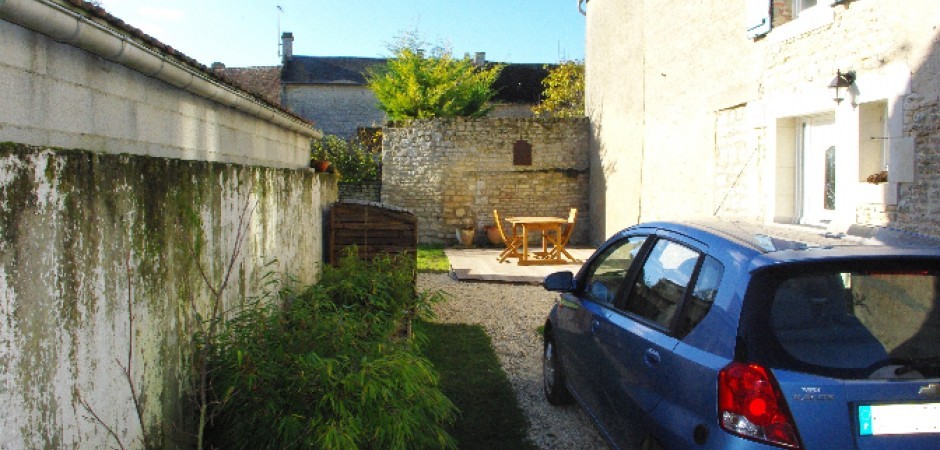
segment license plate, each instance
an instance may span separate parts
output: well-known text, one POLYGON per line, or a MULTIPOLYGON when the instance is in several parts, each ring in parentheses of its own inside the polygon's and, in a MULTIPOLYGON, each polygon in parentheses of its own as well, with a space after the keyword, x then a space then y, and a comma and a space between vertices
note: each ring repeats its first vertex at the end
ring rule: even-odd
POLYGON ((859 435, 898 435, 928 433, 940 433, 940 403, 919 403, 912 404, 862 405, 858 407, 859 435))

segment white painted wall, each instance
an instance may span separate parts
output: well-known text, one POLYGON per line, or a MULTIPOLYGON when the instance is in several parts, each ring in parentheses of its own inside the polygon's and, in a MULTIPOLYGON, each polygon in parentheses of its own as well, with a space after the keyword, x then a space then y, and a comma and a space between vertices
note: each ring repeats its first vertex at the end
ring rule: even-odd
POLYGON ((197 310, 205 317, 211 300, 210 284, 217 288, 239 248, 223 298, 227 307, 237 306, 263 293, 267 275, 304 284, 315 282, 322 259, 323 210, 336 196, 336 177, 307 170, 310 139, 320 135, 305 121, 212 79, 186 63, 166 61, 166 56, 88 17, 69 2, 49 0, 0 0, 0 449, 144 448, 130 389, 133 382, 143 406, 143 425, 157 440, 154 448, 188 447, 192 439, 191 366, 197 310), (132 351, 131 383, 123 374, 132 351), (94 412, 102 423, 88 419, 94 412))
POLYGON ((302 133, 197 95, 75 47, 57 42, 46 36, 0 19, 0 106, 0 141, 18 142, 34 145, 84 149, 109 153, 121 153, 288 168, 307 167, 309 160, 309 140, 315 133, 312 128, 302 133))
POLYGON ((114 448, 144 448, 128 380, 122 372, 132 351, 131 378, 144 410, 144 425, 158 441, 155 448, 188 448, 192 438, 192 362, 198 312, 208 318, 214 290, 221 290, 227 312, 265 293, 270 279, 307 285, 316 282, 322 259, 323 193, 336 177, 307 170, 290 170, 123 155, 111 155, 4 145, 0 153, 0 449, 114 448), (88 419, 94 412, 104 424, 88 419), (117 440, 106 431, 109 427, 118 434, 117 440))

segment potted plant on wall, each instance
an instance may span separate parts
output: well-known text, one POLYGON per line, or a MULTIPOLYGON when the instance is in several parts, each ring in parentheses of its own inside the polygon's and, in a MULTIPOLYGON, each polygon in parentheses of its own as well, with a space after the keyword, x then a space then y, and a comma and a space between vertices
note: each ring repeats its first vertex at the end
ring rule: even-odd
POLYGON ((329 170, 331 164, 328 150, 331 143, 326 139, 320 139, 318 140, 314 140, 311 145, 311 154, 310 167, 315 169, 316 172, 325 172, 329 170))

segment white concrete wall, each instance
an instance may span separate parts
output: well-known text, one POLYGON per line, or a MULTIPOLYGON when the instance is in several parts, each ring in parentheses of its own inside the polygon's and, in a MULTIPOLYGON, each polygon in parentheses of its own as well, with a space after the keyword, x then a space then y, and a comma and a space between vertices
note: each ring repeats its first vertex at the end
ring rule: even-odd
POLYGON ((351 85, 284 85, 284 105, 300 115, 314 122, 314 126, 326 134, 338 135, 346 138, 355 136, 358 127, 382 127, 386 120, 372 91, 367 86, 351 85))
POLYGON ((690 2, 682 0, 593 0, 588 4, 586 51, 586 109, 592 125, 592 221, 595 226, 594 241, 599 241, 622 228, 646 220, 707 216, 716 213, 766 221, 799 219, 794 204, 794 119, 823 113, 835 115, 837 135, 837 220, 899 225, 926 231, 937 226, 930 224, 929 212, 935 209, 930 191, 935 174, 915 162, 938 151, 929 119, 940 95, 936 18, 940 13, 940 3, 928 0, 900 2, 852 1, 833 7, 823 1, 818 14, 784 23, 759 40, 748 39, 745 32, 745 2, 690 2), (856 105, 874 102, 886 103, 891 165, 888 184, 874 186, 859 182, 860 151, 871 151, 859 142, 870 134, 858 125, 870 122, 856 105), (854 70, 859 76, 851 98, 837 105, 828 86, 838 70, 854 70))
POLYGON ((322 192, 336 181, 332 175, 292 170, 61 150, 47 150, 7 144, 0 145, 0 362, 0 449, 116 448, 146 448, 124 368, 131 350, 131 377, 144 411, 143 422, 152 441, 147 448, 193 448, 193 347, 199 314, 208 318, 214 290, 221 291, 226 311, 271 291, 270 280, 288 281, 288 275, 303 286, 316 281, 322 256, 322 192), (94 412, 103 423, 88 420, 94 412), (117 440, 107 432, 107 427, 117 432, 117 440))
POLYGON ((323 212, 336 195, 336 176, 309 171, 309 139, 319 134, 304 121, 213 80, 183 63, 167 63, 153 53, 115 36, 113 27, 96 27, 83 11, 61 3, 26 0, 0 0, 0 373, 0 449, 115 448, 191 448, 194 434, 191 402, 193 341, 199 314, 206 318, 214 289, 218 290, 227 273, 231 275, 222 296, 227 309, 264 294, 270 276, 286 281, 288 276, 303 284, 315 282, 322 259, 323 212), (142 429, 130 393, 133 384, 143 409, 142 429), (75 43, 64 45, 35 29, 75 43), (131 352, 130 382, 123 372, 131 352), (153 62, 152 72, 140 68, 153 62))
POLYGON ((288 168, 299 168, 308 166, 310 137, 199 96, 72 46, 57 41, 0 18, 0 140, 43 146, 85 149, 109 153, 121 153, 288 168))

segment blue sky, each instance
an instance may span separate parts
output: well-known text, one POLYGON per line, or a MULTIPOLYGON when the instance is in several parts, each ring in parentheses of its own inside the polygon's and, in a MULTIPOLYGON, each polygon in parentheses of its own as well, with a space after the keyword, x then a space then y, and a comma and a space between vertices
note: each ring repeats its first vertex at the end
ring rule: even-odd
POLYGON ((457 57, 483 50, 489 61, 525 63, 552 63, 567 59, 583 59, 585 18, 577 11, 577 0, 100 0, 101 6, 124 21, 206 65, 219 60, 230 67, 272 65, 278 64, 279 27, 294 34, 294 53, 299 55, 381 57, 389 55, 388 46, 405 32, 416 31, 427 42, 448 46, 457 57))

